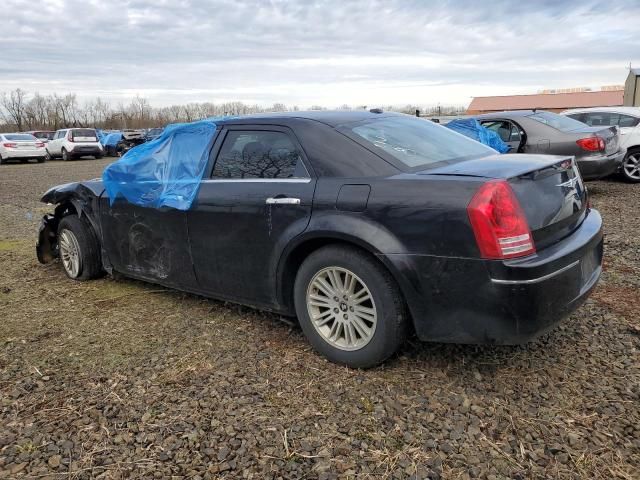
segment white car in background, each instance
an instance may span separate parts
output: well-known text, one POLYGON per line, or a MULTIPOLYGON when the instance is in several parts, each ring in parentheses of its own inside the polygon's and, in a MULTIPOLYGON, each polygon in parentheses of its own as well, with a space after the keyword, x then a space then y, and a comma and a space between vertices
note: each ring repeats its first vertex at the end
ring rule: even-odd
POLYGON ((562 114, 591 126, 618 126, 620 133, 620 146, 627 149, 627 153, 623 160, 621 168, 621 172, 625 179, 631 182, 640 183, 640 107, 592 107, 594 108, 573 109, 562 112, 562 114))
POLYGON ((92 156, 97 159, 102 158, 104 151, 103 147, 100 143, 95 129, 87 128, 70 128, 58 130, 50 141, 46 144, 46 149, 49 159, 60 157, 64 160, 70 160, 86 156, 92 156))
POLYGON ((23 133, 4 133, 0 135, 0 165, 11 160, 17 160, 24 163, 31 159, 35 159, 39 163, 45 162, 46 155, 45 144, 32 135, 23 133))

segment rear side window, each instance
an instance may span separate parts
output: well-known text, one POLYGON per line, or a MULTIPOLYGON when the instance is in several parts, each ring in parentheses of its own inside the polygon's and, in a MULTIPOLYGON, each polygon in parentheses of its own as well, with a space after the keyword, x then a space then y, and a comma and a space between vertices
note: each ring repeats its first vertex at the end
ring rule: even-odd
POLYGON ((451 163, 496 154, 495 150, 444 127, 430 121, 407 116, 394 116, 358 123, 353 126, 349 124, 339 127, 340 131, 375 153, 394 163, 401 162, 400 169, 414 169, 430 167, 442 163, 451 163))
POLYGON ((53 133, 47 132, 34 132, 33 134, 36 138, 40 139, 44 139, 49 140, 47 139, 52 139, 53 135, 53 133))
POLYGON ((584 123, 581 122, 567 116, 556 114, 551 112, 541 111, 528 116, 528 118, 547 125, 557 130, 567 132, 579 129, 584 127, 584 123))
POLYGON ((640 118, 633 117, 628 115, 620 114, 619 116, 619 120, 618 125, 621 127, 633 127, 637 126, 640 122, 640 118))
POLYGON ((97 141, 97 135, 95 129, 75 129, 71 131, 71 138, 75 140, 78 139, 82 139, 86 141, 97 141))
POLYGON ((280 179, 309 177, 302 162, 302 156, 299 150, 287 134, 282 132, 266 131, 228 131, 215 163, 212 177, 222 179, 280 179))
POLYGON ((514 125, 509 122, 505 121, 491 121, 481 123, 484 127, 497 133, 504 142, 521 141, 520 130, 514 125))

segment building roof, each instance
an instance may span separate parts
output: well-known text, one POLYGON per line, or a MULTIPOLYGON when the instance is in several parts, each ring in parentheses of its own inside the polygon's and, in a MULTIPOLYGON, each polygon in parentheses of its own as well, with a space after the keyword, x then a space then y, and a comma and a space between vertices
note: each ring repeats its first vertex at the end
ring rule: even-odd
POLYGON ((535 109, 562 109, 592 107, 607 106, 617 106, 623 104, 623 90, 617 90, 613 91, 604 91, 524 95, 481 97, 474 97, 467 111, 494 111, 535 109))

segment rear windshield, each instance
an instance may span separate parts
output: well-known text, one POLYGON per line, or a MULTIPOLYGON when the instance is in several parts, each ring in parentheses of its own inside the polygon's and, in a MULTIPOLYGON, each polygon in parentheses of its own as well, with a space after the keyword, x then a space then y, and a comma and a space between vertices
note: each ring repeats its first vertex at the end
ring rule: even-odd
POLYGON ((75 129, 71 131, 72 138, 74 139, 82 137, 89 137, 95 140, 97 140, 96 131, 92 129, 75 129))
POLYGON ((572 131, 583 128, 587 125, 572 118, 550 112, 542 111, 528 116, 529 118, 549 126, 555 129, 565 132, 572 131))
POLYGON ((32 135, 28 134, 4 134, 5 139, 11 141, 18 141, 22 140, 33 141, 37 139, 32 135))
POLYGON ((444 127, 430 121, 408 116, 404 117, 394 116, 339 127, 339 130, 379 155, 383 157, 390 157, 401 162, 403 166, 412 169, 437 166, 435 164, 450 163, 496 154, 495 150, 444 127))

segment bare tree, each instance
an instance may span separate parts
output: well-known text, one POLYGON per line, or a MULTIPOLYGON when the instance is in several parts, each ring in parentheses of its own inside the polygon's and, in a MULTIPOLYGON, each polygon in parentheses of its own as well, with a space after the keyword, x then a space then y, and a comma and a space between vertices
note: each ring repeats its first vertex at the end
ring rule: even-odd
POLYGON ((3 115, 5 119, 14 124, 18 131, 22 131, 26 106, 25 101, 26 92, 18 88, 15 90, 11 91, 9 95, 3 94, 0 100, 0 103, 4 109, 3 115))

